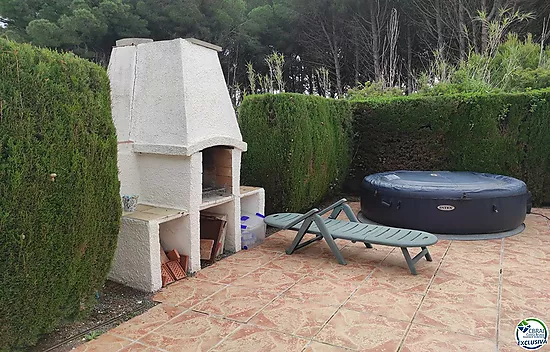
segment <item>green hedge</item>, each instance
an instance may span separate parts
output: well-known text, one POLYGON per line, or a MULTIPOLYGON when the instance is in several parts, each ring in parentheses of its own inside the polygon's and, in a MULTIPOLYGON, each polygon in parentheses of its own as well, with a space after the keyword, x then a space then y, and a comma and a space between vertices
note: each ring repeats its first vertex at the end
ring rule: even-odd
POLYGON ((379 172, 403 169, 414 170, 465 170, 509 175, 525 181, 533 195, 536 205, 550 200, 550 90, 518 94, 483 95, 479 94, 432 97, 401 97, 353 102, 355 139, 354 144, 355 157, 351 167, 349 186, 356 192, 361 180, 365 175, 379 172))
POLYGON ((41 334, 51 331, 65 319, 81 314, 93 302, 94 294, 103 284, 110 267, 116 244, 121 211, 117 170, 117 146, 114 126, 111 120, 109 82, 105 70, 71 54, 61 54, 0 39, 0 254, 0 350, 11 350, 35 343, 41 334), (49 178, 52 173, 58 174, 53 183, 49 178))
POLYGON ((303 210, 315 204, 333 189, 338 189, 346 176, 351 159, 350 149, 351 137, 351 110, 348 102, 295 94, 278 94, 276 95, 255 95, 245 98, 239 110, 239 121, 244 140, 248 143, 248 150, 243 156, 241 176, 243 184, 264 187, 266 191, 266 212, 303 210))
POLYGON ((509 175, 525 181, 533 195, 535 204, 550 203, 550 89, 518 94, 481 94, 376 98, 364 101, 346 102, 296 94, 258 95, 246 97, 240 110, 239 117, 244 140, 249 143, 249 151, 243 155, 242 179, 244 183, 265 187, 267 211, 299 211, 317 203, 329 191, 338 189, 347 173, 351 153, 353 157, 345 185, 348 192, 358 193, 361 180, 368 174, 394 170, 465 170, 509 175))

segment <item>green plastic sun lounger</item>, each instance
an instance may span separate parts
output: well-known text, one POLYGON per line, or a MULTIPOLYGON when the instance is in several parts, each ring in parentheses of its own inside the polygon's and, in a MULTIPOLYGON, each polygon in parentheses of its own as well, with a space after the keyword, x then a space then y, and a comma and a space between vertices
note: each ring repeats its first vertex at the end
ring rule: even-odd
POLYGON ((324 239, 340 264, 345 265, 347 264, 343 257, 334 240, 340 239, 364 243, 367 248, 372 248, 372 244, 399 247, 403 254, 410 270, 413 275, 417 274, 415 265, 423 256, 428 261, 433 261, 427 247, 438 242, 437 236, 426 232, 361 223, 357 219, 351 208, 346 203, 346 198, 341 200, 322 210, 315 208, 305 214, 291 213, 281 213, 269 215, 265 219, 265 223, 270 226, 282 229, 290 229, 298 232, 290 247, 285 251, 289 256, 297 250, 315 242, 324 239), (408 250, 411 246, 421 248, 421 252, 412 258, 408 250), (301 243, 306 233, 316 234, 316 237, 301 243), (350 221, 337 220, 338 215, 343 211, 350 221), (331 211, 330 217, 324 218, 320 216, 331 211))

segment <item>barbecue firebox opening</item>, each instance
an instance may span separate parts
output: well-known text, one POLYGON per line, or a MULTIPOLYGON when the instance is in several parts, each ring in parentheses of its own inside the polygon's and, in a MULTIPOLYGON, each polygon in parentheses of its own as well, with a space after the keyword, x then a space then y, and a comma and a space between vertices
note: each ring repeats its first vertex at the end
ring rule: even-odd
POLYGON ((223 147, 213 147, 205 149, 202 152, 203 163, 202 186, 203 199, 218 196, 228 195, 232 193, 232 157, 231 148, 221 146, 223 147))

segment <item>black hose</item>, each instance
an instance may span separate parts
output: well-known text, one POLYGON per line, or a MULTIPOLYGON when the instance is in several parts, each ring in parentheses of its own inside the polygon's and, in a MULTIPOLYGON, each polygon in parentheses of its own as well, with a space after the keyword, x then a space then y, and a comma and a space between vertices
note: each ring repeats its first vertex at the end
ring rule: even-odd
POLYGON ((532 212, 531 213, 531 214, 540 216, 545 218, 550 221, 550 217, 547 216, 543 214, 532 212))

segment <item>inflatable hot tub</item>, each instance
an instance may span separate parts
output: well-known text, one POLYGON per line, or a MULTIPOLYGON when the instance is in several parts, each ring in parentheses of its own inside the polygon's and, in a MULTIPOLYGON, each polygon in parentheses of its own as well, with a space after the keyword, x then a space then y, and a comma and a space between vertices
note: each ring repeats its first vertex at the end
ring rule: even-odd
POLYGON ((525 183, 512 177, 474 172, 456 172, 396 171, 371 175, 364 178, 361 192, 361 216, 371 221, 388 226, 426 231, 437 234, 467 235, 500 233, 514 230, 523 225, 526 215, 530 210, 530 194, 525 183))

